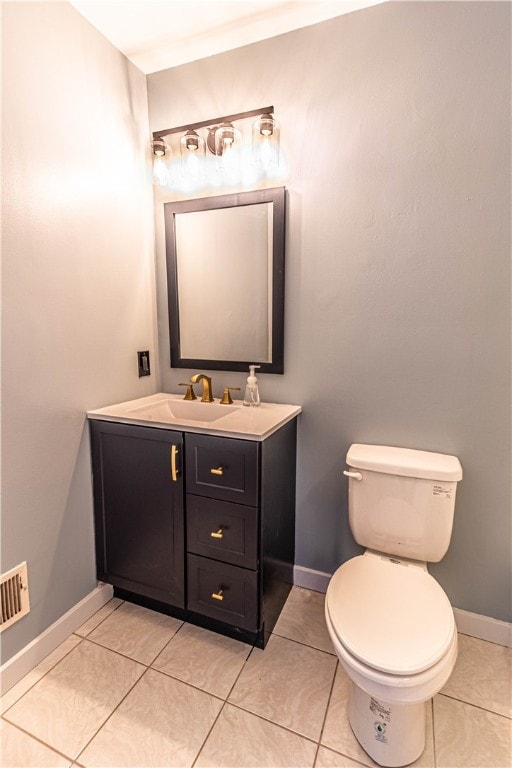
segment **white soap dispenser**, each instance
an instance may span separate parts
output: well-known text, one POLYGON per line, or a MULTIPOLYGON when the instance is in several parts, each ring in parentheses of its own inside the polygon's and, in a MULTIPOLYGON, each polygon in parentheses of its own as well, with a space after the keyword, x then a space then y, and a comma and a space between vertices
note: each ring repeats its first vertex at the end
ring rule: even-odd
POLYGON ((259 365, 250 365, 249 368, 250 374, 247 381, 243 403, 244 406, 255 407, 260 405, 260 399, 257 381, 255 374, 255 369, 262 367, 259 365))

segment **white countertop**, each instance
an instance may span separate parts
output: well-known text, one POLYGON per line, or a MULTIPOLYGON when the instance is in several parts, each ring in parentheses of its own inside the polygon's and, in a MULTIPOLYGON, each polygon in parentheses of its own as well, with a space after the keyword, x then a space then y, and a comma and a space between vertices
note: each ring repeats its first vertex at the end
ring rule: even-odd
POLYGON ((258 407, 245 407, 241 400, 235 400, 232 405, 220 405, 218 400, 213 403, 201 403, 199 399, 189 403, 183 399, 183 394, 158 393, 149 396, 93 410, 87 412, 87 418, 92 419, 154 427, 164 429, 176 429, 190 432, 224 436, 257 441, 262 441, 285 424, 299 415, 302 410, 301 406, 284 404, 263 403, 258 407), (190 405, 190 414, 172 414, 172 408, 176 402, 176 411, 186 410, 190 405), (202 419, 203 408, 206 419, 202 419), (212 420, 212 416, 219 417, 212 420))

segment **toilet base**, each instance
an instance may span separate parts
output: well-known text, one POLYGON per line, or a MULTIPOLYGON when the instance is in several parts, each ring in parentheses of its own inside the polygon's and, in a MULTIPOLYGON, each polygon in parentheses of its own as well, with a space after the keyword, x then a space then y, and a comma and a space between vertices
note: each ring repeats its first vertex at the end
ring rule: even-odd
POLYGON ((426 702, 410 704, 399 704, 379 701, 361 689, 351 681, 351 689, 348 705, 348 714, 351 727, 358 741, 371 758, 380 765, 389 768, 398 768, 414 762, 424 751, 426 736, 426 702))

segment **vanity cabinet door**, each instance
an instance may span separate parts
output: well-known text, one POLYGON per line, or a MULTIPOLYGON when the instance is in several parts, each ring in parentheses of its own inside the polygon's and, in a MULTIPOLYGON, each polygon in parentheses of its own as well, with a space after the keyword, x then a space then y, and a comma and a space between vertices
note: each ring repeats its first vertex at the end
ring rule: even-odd
POLYGON ((177 607, 184 607, 184 537, 183 481, 180 470, 183 447, 182 434, 179 432, 99 421, 91 421, 96 546, 98 578, 113 585, 177 607))

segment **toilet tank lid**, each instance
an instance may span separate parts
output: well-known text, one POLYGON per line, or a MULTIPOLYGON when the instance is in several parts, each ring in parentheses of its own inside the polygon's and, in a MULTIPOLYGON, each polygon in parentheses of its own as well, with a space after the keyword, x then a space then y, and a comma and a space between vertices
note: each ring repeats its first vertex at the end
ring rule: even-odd
POLYGON ((458 457, 449 455, 399 447, 359 444, 354 444, 349 448, 346 461, 349 466, 358 469, 364 469, 383 473, 416 478, 451 481, 460 481, 462 477, 462 468, 458 457))

